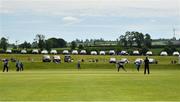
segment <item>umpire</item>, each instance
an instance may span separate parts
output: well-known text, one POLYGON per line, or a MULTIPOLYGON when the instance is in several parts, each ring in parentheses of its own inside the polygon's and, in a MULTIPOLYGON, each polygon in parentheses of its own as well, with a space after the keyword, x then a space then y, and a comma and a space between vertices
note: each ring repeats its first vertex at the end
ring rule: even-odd
POLYGON ((145 64, 144 69, 144 73, 145 75, 147 70, 148 74, 150 74, 149 65, 149 60, 147 56, 146 59, 144 61, 145 64))

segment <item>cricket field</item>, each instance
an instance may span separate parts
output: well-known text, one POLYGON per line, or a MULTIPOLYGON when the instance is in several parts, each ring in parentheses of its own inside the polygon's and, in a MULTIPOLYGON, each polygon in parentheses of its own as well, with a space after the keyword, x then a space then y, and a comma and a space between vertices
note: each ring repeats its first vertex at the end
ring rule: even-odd
MULTIPOLYGON (((71 55, 75 62, 69 63, 64 63, 63 60, 64 55, 60 55, 62 59, 62 63, 58 64, 52 62, 50 63, 43 63, 41 60, 43 55, 33 55, 29 54, 25 55, 17 54, 1 54, 0 57, 1 59, 6 58, 13 58, 18 59, 23 62, 25 71, 21 72, 16 72, 15 66, 15 62, 10 62, 9 65, 10 69, 8 73, 0 71, 0 101, 180 101, 180 65, 176 64, 171 64, 171 60, 178 60, 178 57, 174 56, 151 56, 151 58, 158 60, 159 64, 151 64, 150 67, 151 75, 143 75, 143 64, 141 67, 140 72, 137 72, 134 63, 133 63, 136 58, 146 58, 143 56, 113 56, 105 55, 107 56, 77 55, 71 55), (118 59, 124 58, 128 58, 130 62, 125 65, 127 72, 122 71, 118 72, 115 64, 110 64, 108 60, 112 57, 116 57, 118 59), (86 61, 81 64, 81 69, 77 70, 76 66, 78 60, 83 59, 86 61), (88 62, 92 59, 98 59, 98 62, 88 62), (28 60, 29 58, 33 59, 33 62, 28 60)), ((1 61, 0 65, 2 70, 3 64, 1 61)))

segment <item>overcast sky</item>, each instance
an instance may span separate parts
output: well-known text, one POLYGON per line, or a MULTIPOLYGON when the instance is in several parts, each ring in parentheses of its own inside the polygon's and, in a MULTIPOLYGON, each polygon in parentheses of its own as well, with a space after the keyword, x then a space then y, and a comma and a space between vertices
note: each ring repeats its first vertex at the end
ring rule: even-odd
POLYGON ((24 42, 26 40, 32 42, 36 34, 45 34, 46 38, 53 37, 59 37, 63 38, 68 41, 71 41, 77 38, 79 39, 94 38, 103 38, 107 40, 114 40, 127 31, 138 31, 144 33, 148 33, 154 38, 172 38, 173 34, 173 26, 176 30, 176 37, 180 39, 180 0, 0 0, 0 37, 4 36, 9 38, 11 43, 17 40, 20 42, 24 42))

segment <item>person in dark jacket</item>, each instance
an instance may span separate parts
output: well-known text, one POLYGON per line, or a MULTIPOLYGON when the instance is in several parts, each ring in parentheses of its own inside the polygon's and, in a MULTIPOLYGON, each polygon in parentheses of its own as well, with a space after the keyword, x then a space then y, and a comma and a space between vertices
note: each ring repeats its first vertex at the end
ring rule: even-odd
POLYGON ((78 71, 81 67, 80 62, 80 59, 77 64, 78 71))
POLYGON ((19 59, 18 61, 17 59, 16 64, 16 71, 19 71, 20 69, 19 59))
POLYGON ((148 74, 150 74, 149 65, 149 60, 147 56, 146 59, 144 61, 145 64, 144 69, 144 73, 145 75, 147 70, 148 74))
POLYGON ((9 68, 8 65, 8 59, 5 59, 4 61, 3 72, 5 72, 5 69, 7 73, 9 68))
POLYGON ((18 63, 21 65, 19 65, 20 67, 20 71, 23 71, 24 70, 24 66, 22 62, 18 63))

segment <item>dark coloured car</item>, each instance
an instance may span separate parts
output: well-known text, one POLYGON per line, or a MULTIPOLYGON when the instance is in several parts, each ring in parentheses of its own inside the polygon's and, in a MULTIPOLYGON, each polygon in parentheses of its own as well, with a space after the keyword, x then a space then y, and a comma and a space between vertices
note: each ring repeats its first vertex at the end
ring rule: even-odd
POLYGON ((71 62, 71 56, 69 55, 65 55, 64 58, 64 62, 71 62))

